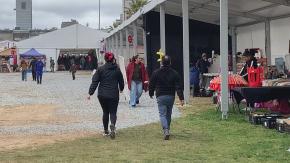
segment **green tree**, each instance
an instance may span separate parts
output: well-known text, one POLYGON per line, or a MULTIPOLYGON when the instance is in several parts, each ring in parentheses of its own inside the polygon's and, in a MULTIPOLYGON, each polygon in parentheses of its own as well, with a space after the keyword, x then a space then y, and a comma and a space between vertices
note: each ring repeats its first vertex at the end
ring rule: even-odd
POLYGON ((134 14, 141 8, 148 3, 148 0, 131 0, 130 5, 130 7, 126 9, 127 18, 129 18, 134 14))

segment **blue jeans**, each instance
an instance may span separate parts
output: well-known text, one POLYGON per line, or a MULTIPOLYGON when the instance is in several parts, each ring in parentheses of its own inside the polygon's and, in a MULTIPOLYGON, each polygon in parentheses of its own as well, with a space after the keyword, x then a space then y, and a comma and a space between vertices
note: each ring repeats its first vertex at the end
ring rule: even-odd
POLYGON ((171 120, 172 110, 175 98, 174 96, 166 95, 162 96, 157 97, 157 101, 159 113, 161 124, 163 129, 167 129, 170 130, 170 126, 171 120))
POLYGON ((22 73, 22 81, 25 81, 23 80, 27 81, 27 70, 23 70, 22 73))
POLYGON ((37 83, 40 84, 42 83, 42 72, 36 72, 36 75, 37 83))
POLYGON ((130 104, 131 106, 135 106, 136 105, 136 101, 139 101, 140 96, 141 97, 143 89, 142 82, 140 81, 133 81, 133 79, 131 83, 130 98, 130 104))

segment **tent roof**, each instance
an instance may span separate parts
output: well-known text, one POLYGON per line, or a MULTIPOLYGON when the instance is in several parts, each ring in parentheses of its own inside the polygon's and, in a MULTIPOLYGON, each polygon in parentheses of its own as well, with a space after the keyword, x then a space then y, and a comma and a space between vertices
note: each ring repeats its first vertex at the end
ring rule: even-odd
POLYGON ((24 58, 28 57, 28 58, 32 57, 36 57, 36 58, 40 57, 44 57, 45 55, 40 53, 36 50, 33 48, 31 48, 31 49, 22 54, 20 54, 20 57, 24 57, 24 58))
POLYGON ((65 28, 62 28, 58 30, 41 35, 25 40, 24 40, 17 43, 16 42, 17 48, 22 49, 32 48, 41 49, 70 49, 87 48, 89 49, 94 48, 98 48, 101 40, 106 37, 107 33, 94 29, 78 24, 74 24, 76 25, 69 26, 65 28))
MULTIPOLYGON (((290 17, 290 0, 228 0, 229 4, 229 25, 238 27, 241 26, 245 26, 259 23, 268 20, 272 20, 290 17)), ((220 20, 220 14, 219 0, 189 0, 189 13, 190 19, 196 20, 213 24, 219 24, 220 20)), ((164 3, 165 7, 166 13, 177 16, 182 16, 182 5, 181 0, 152 0, 137 12, 130 18, 124 22, 114 30, 110 32, 109 36, 110 36, 129 25, 143 15, 150 11, 155 11, 159 12, 159 4, 164 3)))
POLYGON ((31 57, 35 56, 35 57, 39 56, 43 56, 44 55, 38 52, 38 51, 33 48, 31 48, 31 49, 27 51, 24 53, 23 53, 19 55, 24 57, 25 56, 33 56, 31 57))

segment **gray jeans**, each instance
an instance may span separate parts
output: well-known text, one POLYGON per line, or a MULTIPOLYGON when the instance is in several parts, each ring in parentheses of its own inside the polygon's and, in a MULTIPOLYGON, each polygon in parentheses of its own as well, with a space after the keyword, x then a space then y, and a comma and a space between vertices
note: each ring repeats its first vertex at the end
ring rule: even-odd
POLYGON ((157 97, 157 101, 159 113, 161 124, 163 129, 167 129, 170 130, 170 126, 171 120, 172 110, 175 98, 174 96, 166 95, 162 96, 157 97))

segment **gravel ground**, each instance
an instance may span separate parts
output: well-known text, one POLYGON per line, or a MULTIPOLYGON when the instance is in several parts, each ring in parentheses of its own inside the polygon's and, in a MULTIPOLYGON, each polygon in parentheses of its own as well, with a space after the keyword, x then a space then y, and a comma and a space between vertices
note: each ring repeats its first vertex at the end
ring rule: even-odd
MULTIPOLYGON (((27 82, 21 82, 21 73, 0 74, 0 109, 5 109, 10 107, 25 105, 34 105, 39 104, 56 105, 60 107, 56 110, 55 116, 62 117, 73 117, 77 119, 77 121, 64 123, 35 123, 27 125, 1 126, 0 124, 0 134, 8 135, 13 134, 33 135, 60 134, 80 131, 89 132, 102 131, 102 123, 101 119, 102 111, 96 95, 96 93, 90 101, 86 100, 88 90, 91 80, 91 74, 84 72, 78 72, 76 81, 72 81, 70 72, 58 72, 56 73, 44 73, 42 85, 38 85, 31 80, 31 74, 29 73, 27 82)), ((125 128, 159 121, 158 112, 155 100, 149 99, 148 94, 144 94, 140 100, 140 105, 133 109, 128 106, 128 96, 121 94, 118 112, 117 129, 125 128)), ((175 107, 173 113, 173 117, 178 117, 181 115, 175 107)))

